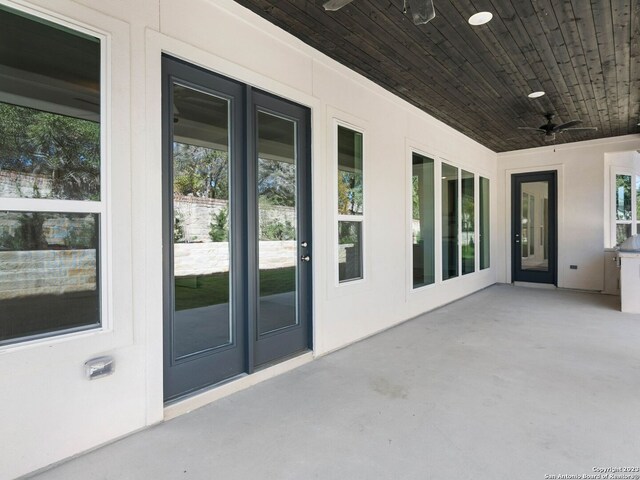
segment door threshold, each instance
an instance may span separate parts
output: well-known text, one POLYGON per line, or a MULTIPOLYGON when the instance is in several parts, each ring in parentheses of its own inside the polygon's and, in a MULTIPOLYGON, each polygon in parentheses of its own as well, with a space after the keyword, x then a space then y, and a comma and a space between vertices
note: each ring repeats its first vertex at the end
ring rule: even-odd
POLYGON ((512 285, 516 286, 533 288, 544 289, 552 289, 554 290, 558 288, 553 284, 539 283, 532 282, 514 281, 512 285))
POLYGON ((261 382, 292 370, 312 361, 314 357, 312 350, 290 359, 260 370, 250 375, 240 375, 224 383, 215 385, 205 390, 201 390, 185 398, 176 400, 164 406, 164 422, 202 407, 227 396, 245 389, 261 382))

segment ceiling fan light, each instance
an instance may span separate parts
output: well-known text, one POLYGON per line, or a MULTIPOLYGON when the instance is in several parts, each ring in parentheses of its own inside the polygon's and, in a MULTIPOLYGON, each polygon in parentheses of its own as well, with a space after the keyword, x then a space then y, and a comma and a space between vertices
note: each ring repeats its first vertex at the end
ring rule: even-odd
POLYGON ((483 11, 475 14, 471 16, 468 20, 469 24, 476 26, 482 25, 488 23, 493 17, 492 12, 483 11))
POLYGON ((545 95, 545 92, 543 91, 535 91, 528 94, 529 99, 530 98, 533 99, 541 97, 545 95))

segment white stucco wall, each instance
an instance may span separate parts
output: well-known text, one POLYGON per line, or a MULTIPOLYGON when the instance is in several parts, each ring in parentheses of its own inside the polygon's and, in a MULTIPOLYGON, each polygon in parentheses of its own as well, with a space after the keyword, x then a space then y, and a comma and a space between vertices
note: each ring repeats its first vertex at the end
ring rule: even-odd
POLYGON ((498 282, 511 282, 511 174, 529 171, 558 170, 558 287, 567 288, 601 291, 604 287, 604 248, 611 246, 605 242, 609 238, 610 178, 610 165, 628 166, 633 163, 635 150, 640 149, 640 134, 538 148, 498 154, 498 190, 501 196, 498 200, 498 227, 496 239, 500 254, 495 265, 498 282), (578 270, 571 270, 569 265, 578 265, 578 270))
MULTIPOLYGON (((310 107, 312 111, 314 317, 314 353, 319 356, 496 282, 495 267, 412 292, 408 266, 412 230, 409 157, 412 148, 491 179, 493 233, 498 222, 496 154, 406 103, 229 0, 101 0, 36 0, 16 3, 0 0, 2 4, 28 6, 104 34, 108 40, 107 128, 109 132, 108 155, 108 289, 104 297, 106 310, 104 329, 0 348, 0 423, 4 439, 0 463, 0 478, 13 478, 162 420, 162 315, 161 82, 160 56, 163 51, 310 107), (365 133, 365 280, 344 285, 337 285, 334 150, 333 130, 335 119, 354 125, 365 133), (106 354, 115 356, 116 374, 89 383, 83 376, 83 364, 88 358, 106 354)), ((495 240, 492 246, 492 264, 499 262, 500 247, 495 240)))

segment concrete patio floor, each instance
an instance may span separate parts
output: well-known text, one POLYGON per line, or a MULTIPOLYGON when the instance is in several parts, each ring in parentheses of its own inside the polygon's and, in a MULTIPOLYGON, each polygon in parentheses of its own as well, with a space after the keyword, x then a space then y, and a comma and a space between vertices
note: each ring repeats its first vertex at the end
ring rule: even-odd
POLYGON ((45 480, 212 479, 544 479, 553 476, 593 474, 598 467, 640 467, 640 315, 622 314, 617 309, 619 298, 595 294, 503 286, 494 286, 366 340, 175 419, 133 435, 32 477, 45 480))

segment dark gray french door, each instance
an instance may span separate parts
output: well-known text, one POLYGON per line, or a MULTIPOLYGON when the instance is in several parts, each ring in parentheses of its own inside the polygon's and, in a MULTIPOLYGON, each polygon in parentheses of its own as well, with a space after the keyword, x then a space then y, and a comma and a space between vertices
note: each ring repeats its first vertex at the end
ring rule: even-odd
POLYGON ((311 348, 311 192, 309 112, 307 108, 163 55, 163 151, 164 173, 163 190, 164 218, 164 394, 168 401, 280 360, 311 348))
POLYGON ((547 171, 512 175, 512 280, 517 281, 552 284, 557 285, 557 198, 556 171, 547 171))

